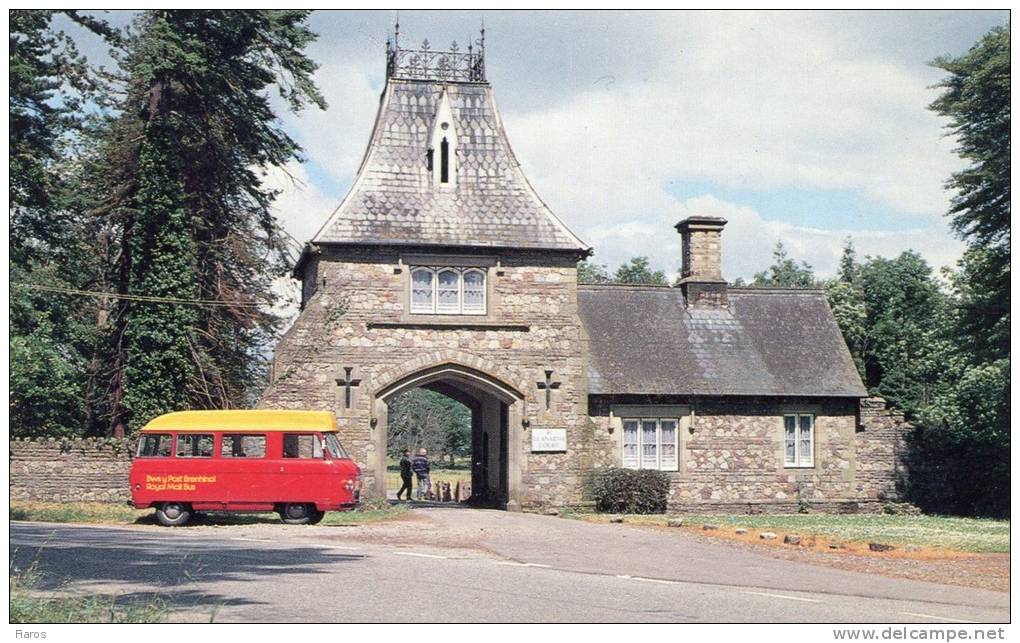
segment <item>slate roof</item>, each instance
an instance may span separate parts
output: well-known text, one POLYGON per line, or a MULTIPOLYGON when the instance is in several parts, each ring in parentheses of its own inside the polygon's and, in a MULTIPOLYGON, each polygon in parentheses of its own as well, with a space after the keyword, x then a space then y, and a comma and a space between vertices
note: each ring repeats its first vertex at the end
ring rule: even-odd
POLYGON ((821 291, 729 289, 729 309, 688 309, 680 288, 625 286, 583 286, 579 287, 579 313, 589 341, 588 375, 591 394, 639 394, 864 397, 866 392, 824 295, 821 291))
POLYGON ((509 144, 494 103, 491 87, 486 83, 459 83, 389 79, 382 97, 377 120, 359 173, 348 195, 313 239, 312 243, 365 243, 545 249, 587 252, 589 247, 571 233, 540 199, 523 174, 509 144), (456 185, 445 189, 434 189, 425 161, 440 96, 444 88, 448 94, 457 138, 456 185))

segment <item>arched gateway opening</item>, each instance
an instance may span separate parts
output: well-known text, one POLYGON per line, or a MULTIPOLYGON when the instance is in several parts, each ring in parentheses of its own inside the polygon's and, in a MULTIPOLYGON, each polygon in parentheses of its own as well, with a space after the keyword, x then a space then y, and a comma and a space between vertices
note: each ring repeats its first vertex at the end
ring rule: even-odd
MULTIPOLYGON (((458 364, 448 363, 423 369, 402 377, 375 392, 373 404, 375 422, 375 468, 377 472, 385 472, 387 463, 389 402, 398 395, 416 388, 424 388, 444 395, 466 406, 471 411, 471 464, 472 504, 516 510, 520 509, 520 485, 519 464, 521 419, 523 415, 523 395, 514 387, 497 378, 476 369, 458 364)), ((386 496, 385 475, 375 475, 376 494, 386 496)))

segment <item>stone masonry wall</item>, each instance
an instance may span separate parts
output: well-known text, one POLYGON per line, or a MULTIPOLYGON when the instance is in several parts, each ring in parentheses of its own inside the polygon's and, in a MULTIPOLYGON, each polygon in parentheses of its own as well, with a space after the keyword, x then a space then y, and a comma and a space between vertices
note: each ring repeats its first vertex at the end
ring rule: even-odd
MULTIPOLYGON (((799 400, 738 399, 697 400, 693 419, 681 418, 680 469, 672 477, 669 505, 672 511, 718 513, 796 512, 804 507, 812 511, 849 512, 880 510, 882 503, 897 500, 906 478, 904 437, 913 428, 898 414, 885 409, 884 401, 874 398, 863 401, 859 407, 852 401, 834 399, 814 402, 799 400), (815 414, 815 443, 814 466, 807 469, 783 466, 783 413, 810 412, 815 414)), ((614 404, 603 400, 593 417, 598 435, 606 436, 615 422, 607 412, 614 404)), ((622 431, 616 425, 612 434, 613 448, 608 462, 603 460, 600 466, 621 466, 622 431)), ((684 400, 659 401, 676 405, 684 400)))
POLYGON ((265 408, 298 408, 332 410, 337 414, 341 436, 366 475, 366 490, 371 488, 377 474, 370 465, 377 460, 377 431, 385 431, 385 426, 372 427, 376 393, 416 368, 451 363, 472 367, 518 390, 523 396, 521 417, 531 427, 566 428, 568 447, 567 453, 531 453, 529 431, 520 431, 520 443, 509 445, 519 456, 523 507, 561 505, 580 499, 582 475, 581 450, 587 426, 587 385, 577 305, 575 256, 522 251, 494 252, 482 258, 487 270, 487 315, 481 316, 414 315, 409 313, 409 268, 414 265, 443 265, 443 259, 419 259, 407 250, 379 247, 323 248, 311 273, 318 282, 297 321, 276 348, 271 384, 259 403, 265 408), (336 380, 346 366, 352 368, 351 377, 360 380, 348 409, 336 380), (547 368, 560 386, 552 392, 548 410, 537 382, 544 381, 547 368))
POLYGON ((887 407, 884 399, 875 397, 862 400, 860 407, 861 424, 864 430, 855 435, 858 467, 856 481, 858 498, 862 501, 899 501, 905 499, 909 473, 909 455, 907 440, 915 427, 904 419, 903 414, 887 407))
POLYGON ((62 502, 125 502, 130 499, 128 479, 133 441, 126 439, 18 439, 10 441, 10 500, 62 502))

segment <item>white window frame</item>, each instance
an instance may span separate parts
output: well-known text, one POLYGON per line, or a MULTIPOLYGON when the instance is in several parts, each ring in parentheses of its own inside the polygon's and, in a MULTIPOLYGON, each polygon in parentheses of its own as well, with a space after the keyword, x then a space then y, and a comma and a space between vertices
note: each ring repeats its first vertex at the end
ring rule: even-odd
POLYGON ((679 471, 680 455, 680 417, 671 417, 627 416, 621 418, 622 440, 622 447, 621 458, 623 467, 633 469, 647 469, 674 472, 679 471), (644 457, 644 428, 643 423, 655 422, 655 464, 651 466, 645 466, 644 457), (664 463, 663 459, 662 422, 673 422, 674 442, 674 459, 672 463, 664 463), (626 424, 633 421, 637 427, 637 442, 636 461, 628 461, 626 454, 626 424))
POLYGON ((455 315, 487 315, 487 298, 488 276, 487 271, 483 268, 472 266, 468 267, 446 266, 413 266, 409 272, 410 276, 409 284, 410 309, 412 314, 455 315), (457 276, 457 302, 454 308, 441 308, 439 304, 439 274, 450 271, 454 272, 457 276), (470 273, 476 273, 481 275, 482 281, 481 286, 482 298, 480 307, 466 307, 464 301, 464 291, 465 287, 464 276, 470 273), (414 293, 415 288, 414 275, 421 272, 430 273, 432 290, 430 303, 426 306, 415 302, 414 293))
POLYGON ((813 468, 815 465, 814 452, 817 439, 816 417, 814 413, 788 413, 783 415, 782 425, 783 445, 783 462, 785 468, 813 468), (787 454, 787 418, 794 418, 794 455, 792 461, 787 454), (802 439, 803 422, 805 419, 809 422, 810 446, 807 453, 804 453, 801 445, 802 439))

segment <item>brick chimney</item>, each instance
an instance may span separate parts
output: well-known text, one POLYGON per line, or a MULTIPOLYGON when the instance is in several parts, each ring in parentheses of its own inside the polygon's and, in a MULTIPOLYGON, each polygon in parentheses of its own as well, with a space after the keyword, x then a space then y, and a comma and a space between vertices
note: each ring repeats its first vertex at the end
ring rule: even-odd
POLYGON ((682 264, 681 279, 679 283, 689 307, 708 308, 722 308, 727 306, 727 283, 721 272, 721 233, 727 221, 721 217, 701 216, 691 216, 679 222, 676 227, 682 238, 682 264))

